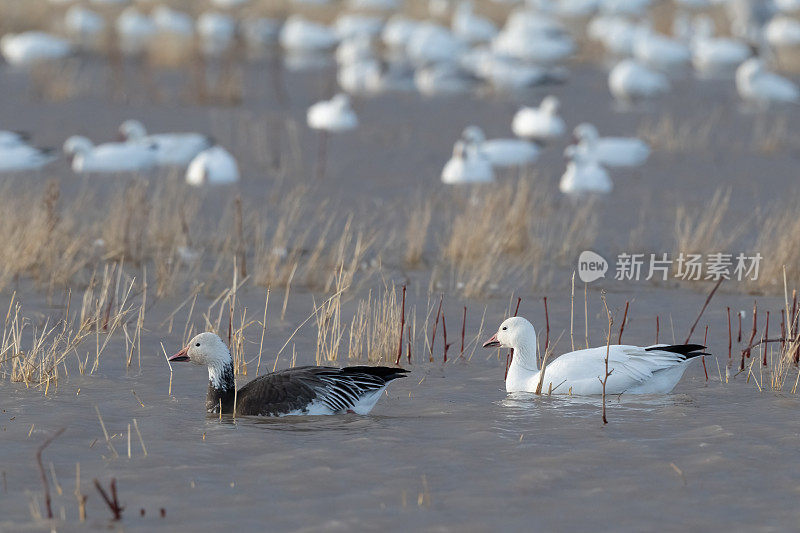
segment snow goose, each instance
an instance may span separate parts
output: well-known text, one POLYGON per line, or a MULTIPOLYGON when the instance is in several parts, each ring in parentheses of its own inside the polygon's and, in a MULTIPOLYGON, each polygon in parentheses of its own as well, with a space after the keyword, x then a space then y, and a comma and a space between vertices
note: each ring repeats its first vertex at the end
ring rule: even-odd
POLYGON ((338 39, 342 40, 365 36, 371 38, 378 36, 381 32, 384 24, 382 19, 378 17, 349 13, 344 13, 337 18, 333 25, 334 31, 338 39))
POLYGON ((494 180, 494 175, 491 163, 488 158, 481 153, 474 145, 469 145, 461 141, 457 141, 454 146, 452 158, 446 163, 441 174, 441 181, 446 184, 490 183, 494 180))
POLYGON ((286 21, 280 33, 279 40, 281 46, 287 49, 297 51, 319 51, 330 50, 336 45, 338 40, 334 31, 327 26, 317 23, 308 20, 299 15, 292 15, 286 21))
POLYGON ((194 34, 194 24, 191 16, 183 12, 171 8, 165 5, 160 5, 153 9, 151 15, 158 31, 164 35, 179 39, 191 39, 194 34))
POLYGON ((209 379, 205 410, 209 413, 245 416, 326 415, 350 413, 365 415, 371 411, 390 381, 404 377, 407 371, 400 368, 357 366, 340 368, 316 366, 297 367, 259 376, 237 390, 230 351, 219 336, 211 332, 203 332, 194 337, 187 346, 169 358, 170 363, 184 361, 207 367, 209 379))
POLYGON ((0 52, 9 64, 17 66, 26 66, 45 61, 60 59, 69 55, 73 49, 68 41, 47 33, 34 31, 15 34, 7 34, 0 38, 0 52))
POLYGON ((115 23, 119 46, 122 53, 130 56, 142 54, 145 50, 157 31, 155 22, 148 16, 141 13, 133 6, 129 6, 123 10, 118 17, 115 23))
POLYGON ((570 146, 565 149, 564 156, 570 159, 565 171, 560 180, 559 189, 563 194, 578 195, 612 192, 613 184, 607 172, 597 161, 596 155, 586 149, 582 149, 577 146, 570 146))
MULTIPOLYGON (((603 346, 569 352, 549 362, 544 370, 541 391, 551 391, 557 394, 598 395, 603 393, 602 381, 605 375, 605 359, 608 352, 608 375, 605 389, 607 394, 665 394, 672 391, 694 358, 704 355, 705 346, 694 344, 678 345, 655 345, 647 347, 620 345, 603 346)), ((496 334, 484 343, 483 347, 504 347, 513 349, 513 356, 505 382, 507 392, 536 392, 540 379, 537 357, 537 342, 535 329, 529 321, 521 317, 512 317, 502 322, 496 334)))
POLYGON ((527 165, 535 162, 539 154, 539 149, 534 143, 521 139, 496 139, 486 140, 484 133, 479 127, 474 125, 466 128, 462 134, 462 138, 469 144, 476 146, 478 151, 488 159, 493 167, 510 167, 527 165))
POLYGON ((310 128, 332 132, 340 132, 355 129, 358 125, 358 120, 356 115, 350 105, 350 98, 345 94, 341 93, 334 96, 331 100, 318 102, 310 106, 307 112, 307 123, 310 128))
POLYGON ((72 136, 65 141, 63 150, 71 159, 72 170, 77 173, 95 173, 133 172, 152 169, 157 163, 157 150, 155 146, 137 143, 107 143, 96 146, 86 137, 78 136, 72 136))
POLYGON ((697 16, 693 24, 691 43, 693 65, 696 70, 703 73, 713 73, 730 71, 750 57, 751 49, 747 44, 737 39, 729 38, 714 37, 714 22, 709 16, 697 16))
POLYGON ((419 93, 428 96, 457 94, 467 92, 473 87, 475 80, 461 69, 459 66, 449 63, 439 63, 422 67, 417 69, 414 75, 414 84, 419 93))
POLYGON ((142 123, 137 120, 127 120, 119 126, 119 134, 122 139, 129 142, 155 146, 158 164, 166 166, 185 166, 197 155, 213 145, 213 140, 208 136, 198 133, 187 132, 173 133, 148 134, 142 123))
POLYGON ((341 65, 337 71, 337 80, 340 86, 347 92, 353 94, 373 94, 379 92, 382 88, 382 76, 380 64, 376 59, 365 59, 341 65))
POLYGON ((236 24, 233 18, 229 15, 216 12, 206 12, 199 15, 197 19, 196 26, 197 33, 200 39, 200 48, 204 55, 211 57, 218 57, 222 55, 231 48, 234 42, 236 30, 236 24))
POLYGON ((610 167, 634 167, 643 164, 649 156, 651 151, 647 143, 637 138, 613 137, 599 137, 599 133, 594 125, 587 123, 582 123, 572 131, 580 143, 578 147, 594 154, 598 163, 610 167))
POLYGON ((423 22, 416 27, 410 36, 406 46, 406 53, 411 61, 418 66, 423 66, 435 63, 447 63, 456 61, 460 54, 464 52, 466 48, 464 43, 459 39, 447 28, 431 22, 423 22))
POLYGON ((25 145, 30 138, 30 135, 24 132, 11 131, 5 130, 0 130, 0 147, 9 147, 21 145, 25 145))
POLYGON ((551 95, 545 97, 538 107, 524 107, 517 111, 512 120, 512 130, 516 136, 540 141, 553 140, 564 135, 566 128, 564 122, 558 114, 560 103, 557 97, 551 95))
POLYGON ((745 101, 751 102, 762 106, 766 106, 772 103, 792 103, 800 101, 800 92, 795 84, 789 80, 777 74, 767 71, 762 60, 758 58, 750 58, 737 68, 735 77, 736 87, 739 94, 745 101))
POLYGON ((690 48, 685 44, 669 37, 655 32, 647 26, 641 26, 636 31, 633 44, 634 58, 651 67, 664 70, 670 70, 682 67, 689 64, 691 57, 690 48))
POLYGON ((794 47, 800 45, 800 22, 793 18, 785 16, 777 16, 770 21, 764 29, 764 37, 768 44, 775 48, 788 47, 794 47))
POLYGON ((0 172, 10 172, 39 169, 52 162, 56 159, 52 149, 41 149, 22 143, 23 144, 4 145, 0 144, 0 172))
POLYGON ((396 14, 389 18, 382 30, 381 35, 381 40, 387 48, 395 50, 404 50, 414 32, 419 26, 420 22, 406 17, 400 14, 396 14))
POLYGON ((239 172, 237 163, 233 156, 226 150, 220 146, 214 146, 199 153, 189 164, 185 177, 187 183, 194 186, 215 185, 224 185, 234 183, 239 181, 239 172))
POLYGON ((610 91, 617 100, 630 102, 641 99, 654 97, 667 92, 670 87, 668 80, 664 75, 645 66, 633 60, 628 59, 620 62, 610 71, 608 80, 610 91))
POLYGON ((548 17, 544 17, 538 14, 529 14, 525 12, 519 12, 510 16, 504 28, 492 41, 492 48, 496 53, 539 64, 552 64, 568 58, 575 50, 575 44, 572 38, 548 17))
POLYGON ((241 30, 243 40, 250 50, 259 50, 276 42, 280 31, 280 22, 276 19, 261 17, 247 19, 241 21, 241 30))
POLYGON ((472 0, 462 0, 456 8, 452 18, 451 25, 452 30, 456 37, 470 44, 476 44, 490 41, 497 35, 498 31, 494 23, 490 20, 474 13, 472 0))
POLYGON ((106 26, 104 18, 96 12, 77 5, 70 8, 66 13, 64 19, 64 27, 66 32, 77 45, 84 48, 93 48, 99 46, 104 35, 106 26))

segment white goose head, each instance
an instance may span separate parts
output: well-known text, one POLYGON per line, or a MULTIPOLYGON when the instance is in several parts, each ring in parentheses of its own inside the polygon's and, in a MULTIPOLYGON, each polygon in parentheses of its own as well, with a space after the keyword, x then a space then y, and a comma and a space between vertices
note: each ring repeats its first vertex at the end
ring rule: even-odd
POLYGON ((63 150, 65 154, 71 157, 77 155, 85 154, 91 151, 94 146, 91 140, 83 136, 75 135, 68 138, 63 145, 63 150))
POLYGON ((130 119, 123 122, 118 129, 119 135, 122 140, 135 140, 142 139, 148 135, 144 126, 139 120, 130 119))
POLYGON ((485 135, 482 129, 478 126, 472 125, 464 129, 462 133, 462 138, 470 144, 475 144, 479 145, 486 141, 485 135))
POLYGON ((232 361, 230 353, 226 345, 218 335, 212 332, 205 332, 197 335, 180 351, 168 359, 172 362, 181 362, 185 361, 199 365, 205 365, 209 367, 221 367, 232 361))
POLYGON ((595 126, 589 123, 582 123, 575 127, 573 131, 575 138, 579 141, 583 141, 592 142, 596 140, 599 136, 598 131, 595 126))
POLYGON ((500 347, 513 348, 515 353, 533 348, 535 354, 536 338, 536 333, 534 327, 527 319, 518 316, 509 318, 503 321, 494 335, 482 345, 485 347, 500 347))
POLYGON ((549 115, 553 115, 557 114, 560 106, 560 101, 556 96, 550 95, 545 97, 542 101, 540 105, 540 110, 549 115))

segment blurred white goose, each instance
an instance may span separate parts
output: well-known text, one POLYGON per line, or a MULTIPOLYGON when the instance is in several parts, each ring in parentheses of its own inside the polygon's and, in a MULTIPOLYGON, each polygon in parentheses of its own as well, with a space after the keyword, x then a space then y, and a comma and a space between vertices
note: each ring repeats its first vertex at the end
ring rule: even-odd
POLYGON ((342 89, 351 94, 373 94, 379 92, 382 88, 382 74, 380 65, 377 60, 371 59, 366 59, 345 64, 339 67, 337 71, 337 80, 342 89))
POLYGON ((705 73, 712 73, 731 70, 751 56, 751 49, 745 42, 732 38, 714 37, 714 22, 709 16, 697 16, 693 23, 691 47, 692 51, 692 62, 695 69, 705 73))
POLYGON ((155 146, 136 143, 107 143, 96 146, 86 137, 78 136, 72 136, 65 141, 63 150, 71 159, 72 170, 77 173, 106 173, 143 171, 151 169, 157 165, 157 150, 155 146))
POLYGON ((552 64, 568 58, 575 50, 575 44, 572 38, 553 20, 538 13, 527 13, 523 11, 512 14, 507 21, 505 27, 492 41, 492 48, 496 53, 539 64, 552 64))
POLYGON ((309 107, 307 111, 307 123, 310 128, 332 132, 340 132, 355 129, 358 125, 358 120, 356 115, 350 105, 350 98, 345 94, 341 93, 334 96, 331 100, 318 102, 309 107))
POLYGON ((423 22, 416 27, 409 38, 406 47, 406 52, 410 60, 417 66, 423 66, 434 63, 440 63, 455 62, 460 54, 465 51, 465 44, 448 29, 435 23, 423 22))
POLYGON ((788 16, 776 16, 764 27, 764 37, 768 44, 775 48, 788 47, 792 47, 800 45, 800 21, 788 16))
POLYGON ((494 175, 491 163, 474 145, 469 145, 459 140, 454 144, 453 154, 444 167, 441 174, 441 181, 446 184, 490 183, 494 180, 494 175))
POLYGON ((319 51, 332 49, 337 44, 338 40, 334 31, 327 26, 318 23, 312 22, 299 15, 292 15, 286 21, 280 33, 279 40, 281 46, 289 50, 302 51, 319 51))
POLYGON ((333 25, 334 31, 338 39, 342 40, 352 38, 365 36, 371 38, 375 37, 380 34, 383 27, 383 20, 377 17, 351 13, 344 13, 339 15, 333 25))
POLYGON ((464 41, 470 44, 476 44, 490 41, 497 35, 498 30, 494 23, 490 20, 474 13, 472 0, 462 0, 456 8, 452 18, 451 27, 455 36, 464 41))
POLYGON ((610 167, 633 167, 641 165, 646 161, 650 154, 651 150, 647 143, 637 138, 615 137, 599 137, 599 133, 594 125, 587 123, 582 123, 573 130, 574 135, 579 141, 579 149, 592 153, 599 164, 610 167))
POLYGON ((478 46, 461 56, 459 63, 463 68, 467 69, 474 75, 486 81, 496 88, 503 90, 516 90, 532 86, 542 82, 552 76, 545 68, 536 66, 513 58, 496 54, 487 46, 478 46))
MULTIPOLYGON (((693 344, 678 345, 657 345, 646 347, 630 345, 618 345, 602 346, 565 353, 546 364, 541 391, 559 394, 588 395, 598 395, 603 393, 602 381, 606 374, 605 360, 608 354, 608 375, 605 390, 607 394, 665 394, 672 391, 694 358, 704 355, 705 346, 693 344)), ((502 322, 496 334, 484 343, 483 347, 504 347, 513 349, 513 358, 506 377, 506 392, 536 392, 540 379, 537 357, 537 342, 535 329, 529 321, 521 317, 512 317, 502 322)))
POLYGON ((174 165, 179 166, 185 166, 196 156, 201 152, 209 148, 214 144, 211 138, 203 134, 190 132, 148 134, 144 126, 140 121, 129 119, 122 123, 119 128, 119 133, 121 138, 131 143, 136 143, 154 147, 156 151, 158 164, 168 166, 174 165))
POLYGON ((517 111, 512 120, 512 130, 516 136, 541 141, 556 139, 564 135, 566 127, 564 122, 558 114, 560 103, 557 97, 551 95, 545 97, 538 107, 524 107, 517 111))
POLYGON ((15 34, 4 34, 0 40, 0 51, 7 62, 12 65, 19 66, 31 65, 39 62, 60 59, 69 55, 73 51, 68 41, 47 33, 34 31, 15 34))
POLYGON ((220 146, 213 146, 197 155, 190 163, 187 169, 185 178, 187 183, 194 186, 215 185, 224 185, 238 182, 240 177, 238 166, 234 157, 226 150, 220 146))
POLYGON ((469 91, 473 86, 475 80, 466 73, 457 65, 449 63, 438 63, 425 66, 417 69, 414 75, 414 84, 417 90, 422 94, 427 96, 457 94, 469 91))
POLYGON ((276 19, 263 17, 257 17, 255 18, 248 18, 241 21, 241 30, 243 40, 250 50, 259 50, 276 42, 278 38, 280 30, 280 21, 276 19))
POLYGON ((735 75, 736 87, 740 96, 746 101, 764 106, 774 103, 794 103, 800 101, 800 91, 794 83, 787 79, 766 69, 762 60, 758 58, 751 58, 738 67, 735 75))
POLYGON ((609 73, 609 88, 614 97, 622 101, 633 101, 657 96, 669 91, 670 86, 666 77, 659 72, 650 69, 634 60, 627 59, 618 63, 609 73))
POLYGON ((189 39, 193 37, 194 33, 194 24, 191 16, 183 12, 171 8, 165 5, 160 5, 153 9, 151 15, 158 31, 162 34, 181 39, 189 39))
POLYGON ((57 157, 52 153, 52 149, 40 149, 23 143, 21 144, 4 145, 0 144, 0 172, 11 172, 38 169, 54 161, 57 157))
POLYGON ((666 70, 675 69, 689 64, 691 57, 690 49, 686 44, 661 34, 655 32, 645 25, 639 27, 636 31, 633 44, 634 58, 651 67, 666 70))
POLYGON ((496 139, 486 140, 484 133, 479 126, 468 126, 463 132, 461 137, 470 145, 474 145, 481 154, 488 158, 493 167, 510 167, 527 165, 535 162, 539 154, 539 149, 534 143, 521 139, 496 139))
POLYGON ((562 176, 559 185, 559 189, 563 194, 577 195, 597 193, 610 193, 613 189, 613 184, 606 170, 598 163, 595 154, 575 146, 569 146, 565 149, 564 156, 570 159, 565 172, 562 176))
POLYGON ((122 11, 116 21, 115 25, 120 49, 124 55, 137 55, 143 53, 153 38, 157 31, 155 22, 148 16, 141 13, 133 6, 129 6, 122 11))
POLYGON ((401 50, 405 49, 412 35, 421 23, 420 22, 406 17, 400 14, 394 14, 386 23, 381 33, 381 40, 387 48, 395 50, 401 50))
POLYGON ((232 47, 234 42, 236 29, 236 22, 230 15, 214 12, 206 12, 198 15, 196 26, 197 33, 200 39, 200 48, 204 55, 211 57, 219 57, 232 47))
POLYGON ((64 27, 70 38, 80 46, 86 48, 91 48, 99 45, 105 31, 106 25, 104 18, 99 14, 93 11, 77 5, 72 7, 65 13, 64 23, 64 27))
POLYGON ((10 147, 22 145, 26 144, 30 137, 27 133, 12 131, 4 130, 0 130, 0 147, 10 147))

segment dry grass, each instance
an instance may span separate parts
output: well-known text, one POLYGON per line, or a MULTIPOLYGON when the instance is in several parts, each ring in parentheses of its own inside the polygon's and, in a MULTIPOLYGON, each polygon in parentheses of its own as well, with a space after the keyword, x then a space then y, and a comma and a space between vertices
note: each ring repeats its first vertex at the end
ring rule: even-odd
POLYGON ((675 255, 682 253, 701 253, 720 252, 728 250, 738 237, 742 235, 745 225, 740 221, 735 225, 725 224, 730 202, 731 190, 718 190, 704 208, 693 212, 683 205, 679 205, 676 211, 675 222, 675 255))
POLYGON ((796 199, 777 206, 764 216, 760 217, 760 231, 756 240, 755 250, 761 253, 764 258, 761 263, 757 282, 761 288, 773 290, 781 285, 784 274, 783 270, 785 265, 788 283, 793 286, 800 286, 800 249, 797 244, 800 240, 800 212, 796 199))
POLYGON ((709 147, 712 132, 719 132, 717 127, 721 113, 713 112, 710 118, 696 119, 686 119, 679 121, 671 115, 663 114, 656 120, 648 119, 644 121, 638 129, 637 136, 649 144, 655 151, 674 153, 688 153, 701 151, 709 147))

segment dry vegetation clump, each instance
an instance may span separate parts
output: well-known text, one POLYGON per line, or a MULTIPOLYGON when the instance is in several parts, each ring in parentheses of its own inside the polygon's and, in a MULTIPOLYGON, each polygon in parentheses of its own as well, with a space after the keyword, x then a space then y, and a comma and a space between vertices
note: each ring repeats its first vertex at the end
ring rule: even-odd
POLYGON ((687 153, 701 151, 708 147, 710 143, 712 131, 719 132, 718 124, 721 113, 713 112, 709 118, 697 119, 687 119, 680 121, 668 114, 662 114, 657 120, 649 119, 645 120, 638 129, 637 136, 646 142, 656 151, 674 153, 687 153))
POLYGON ((542 282, 552 268, 572 258, 570 254, 590 246, 596 235, 597 226, 591 202, 569 207, 559 206, 557 200, 539 184, 534 185, 525 178, 514 182, 510 181, 470 196, 466 205, 459 206, 460 211, 445 223, 447 239, 443 246, 443 258, 452 273, 453 283, 468 296, 477 296, 496 289, 496 283, 510 277, 532 285, 542 282))
POLYGON ((800 211, 796 200, 784 203, 760 218, 760 231, 757 237, 755 250, 761 253, 763 257, 760 267, 759 276, 755 281, 762 288, 774 288, 780 286, 784 275, 784 266, 788 283, 794 286, 800 285, 800 236, 800 211))
POLYGON ((682 204, 677 207, 675 218, 675 255, 682 253, 705 253, 726 251, 743 233, 745 224, 740 222, 733 226, 724 224, 729 209, 731 190, 717 190, 707 205, 695 214, 682 204))

